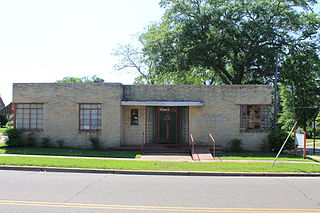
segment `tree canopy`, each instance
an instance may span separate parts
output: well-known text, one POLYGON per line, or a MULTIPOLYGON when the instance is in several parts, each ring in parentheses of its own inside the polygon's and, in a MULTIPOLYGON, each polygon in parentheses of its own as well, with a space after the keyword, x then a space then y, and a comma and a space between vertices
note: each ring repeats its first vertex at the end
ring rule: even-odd
POLYGON ((276 61, 279 61, 279 81, 281 85, 281 100, 282 112, 280 121, 286 129, 290 126, 290 120, 297 120, 300 126, 305 127, 311 118, 312 110, 306 110, 319 105, 320 101, 319 93, 320 81, 319 37, 320 21, 319 15, 315 13, 312 9, 317 0, 232 0, 228 1, 222 0, 161 0, 159 5, 165 9, 165 13, 160 21, 149 26, 145 32, 141 33, 138 39, 141 44, 141 48, 119 48, 116 54, 122 58, 117 66, 118 70, 130 67, 139 71, 140 75, 135 83, 161 84, 270 84, 274 81, 276 72, 276 61))
POLYGON ((320 20, 317 14, 313 13, 311 6, 317 1, 311 0, 303 0, 299 1, 291 0, 282 1, 278 0, 245 0, 235 1, 213 0, 162 0, 160 4, 166 11, 160 22, 149 26, 148 30, 140 36, 143 46, 143 53, 154 66, 153 72, 161 76, 168 74, 183 76, 189 76, 192 72, 196 77, 207 76, 205 83, 210 84, 216 83, 230 84, 253 83, 267 83, 271 81, 274 75, 275 57, 285 58, 293 51, 307 48, 315 50, 318 48, 320 20))
POLYGON ((98 77, 95 75, 94 75, 91 77, 85 76, 81 78, 75 77, 64 77, 63 79, 55 81, 58 83, 77 83, 94 82, 104 82, 104 80, 103 79, 98 77))

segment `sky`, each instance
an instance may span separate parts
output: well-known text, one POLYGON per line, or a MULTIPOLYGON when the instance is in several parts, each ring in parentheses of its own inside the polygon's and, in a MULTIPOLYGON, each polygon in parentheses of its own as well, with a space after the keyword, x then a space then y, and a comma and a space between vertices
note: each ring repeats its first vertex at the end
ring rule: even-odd
MULTIPOLYGON (((119 82, 125 84, 132 84, 137 74, 123 71, 115 71, 113 67, 119 59, 111 54, 119 45, 133 42, 137 33, 142 32, 150 23, 160 20, 164 11, 158 4, 159 0, 0 0, 0 94, 6 105, 12 101, 12 83, 53 82, 66 76, 79 77, 96 75, 108 82, 119 82)), ((318 5, 316 12, 320 11, 318 5)))
POLYGON ((117 63, 118 58, 110 54, 121 44, 131 43, 137 34, 142 31, 151 23, 160 19, 164 11, 158 4, 159 0, 26 0, 0 0, 0 94, 6 105, 12 101, 12 83, 37 82, 53 82, 67 76, 79 77, 96 75, 108 82, 120 82, 126 84, 132 84, 136 75, 128 72, 115 71, 112 66, 117 63))

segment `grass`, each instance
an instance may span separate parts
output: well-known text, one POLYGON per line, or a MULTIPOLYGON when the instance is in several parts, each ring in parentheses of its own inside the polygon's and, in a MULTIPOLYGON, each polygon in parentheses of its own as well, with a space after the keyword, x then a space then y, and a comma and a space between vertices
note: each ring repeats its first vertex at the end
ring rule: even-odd
POLYGON ((63 159, 59 158, 37 157, 26 157, 4 156, 0 156, 0 165, 9 165, 32 166, 57 167, 74 168, 88 168, 107 169, 130 170, 146 170, 169 171, 199 171, 222 172, 284 172, 307 173, 320 173, 320 164, 310 164, 288 163, 277 163, 275 167, 271 167, 271 163, 249 163, 227 162, 165 162, 153 161, 115 160, 93 159, 77 159, 67 158, 63 159))
POLYGON ((114 150, 100 151, 83 149, 65 148, 50 148, 28 147, 7 147, 2 143, 0 147, 0 154, 15 154, 36 155, 43 155, 64 156, 71 156, 92 157, 101 157, 122 158, 137 158, 141 157, 141 155, 139 151, 120 151, 114 150))
MULTIPOLYGON (((277 154, 277 153, 256 152, 245 152, 237 153, 227 152, 229 153, 224 153, 216 155, 222 160, 274 160, 277 154)), ((313 161, 309 159, 304 159, 302 156, 294 155, 281 154, 278 159, 278 160, 293 161, 313 161)))
POLYGON ((4 128, 0 127, 0 133, 4 133, 7 128, 4 128))
MULTIPOLYGON (((314 140, 312 139, 306 139, 307 145, 309 146, 313 146, 313 144, 314 140)), ((316 147, 320 147, 320 139, 318 138, 315 139, 316 145, 316 147)))

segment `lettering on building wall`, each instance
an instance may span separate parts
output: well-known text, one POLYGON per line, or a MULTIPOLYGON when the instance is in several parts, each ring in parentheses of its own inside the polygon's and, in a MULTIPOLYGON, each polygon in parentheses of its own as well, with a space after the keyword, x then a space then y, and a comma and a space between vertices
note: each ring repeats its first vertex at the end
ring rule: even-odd
POLYGON ((223 115, 210 115, 206 116, 198 116, 197 119, 199 121, 225 121, 229 120, 228 118, 223 115))

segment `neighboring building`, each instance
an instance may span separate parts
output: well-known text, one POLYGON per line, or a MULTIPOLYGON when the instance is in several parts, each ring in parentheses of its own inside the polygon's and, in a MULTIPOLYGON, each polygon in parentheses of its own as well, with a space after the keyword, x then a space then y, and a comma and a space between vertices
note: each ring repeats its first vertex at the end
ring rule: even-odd
POLYGON ((7 117, 7 119, 8 119, 10 120, 13 116, 13 105, 11 102, 10 104, 0 110, 0 115, 3 115, 7 117))
POLYGON ((0 110, 4 108, 5 106, 5 105, 0 95, 0 110))
POLYGON ((145 144, 188 144, 190 132, 192 134, 197 144, 207 144, 208 132, 213 134, 218 144, 225 147, 233 139, 241 139, 245 149, 254 150, 259 149, 261 143, 268 135, 270 124, 271 87, 264 85, 221 85, 216 86, 196 85, 123 85, 119 83, 18 83, 13 85, 13 98, 16 128, 32 131, 41 136, 48 136, 57 140, 62 138, 67 146, 80 147, 87 147, 91 145, 89 138, 93 136, 99 138, 104 148, 115 148, 123 146, 140 145, 142 140, 141 134, 145 134, 145 144))

